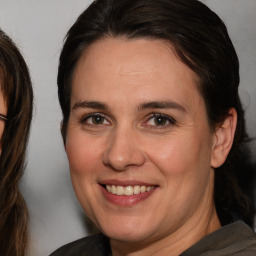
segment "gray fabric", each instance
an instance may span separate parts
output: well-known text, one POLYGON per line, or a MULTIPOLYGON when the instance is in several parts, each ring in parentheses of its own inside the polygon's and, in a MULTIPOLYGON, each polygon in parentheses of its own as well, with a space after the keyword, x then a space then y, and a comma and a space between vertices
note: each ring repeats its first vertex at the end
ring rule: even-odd
POLYGON ((108 238, 106 237, 102 234, 96 234, 98 235, 94 235, 83 238, 73 242, 65 245, 54 252, 49 256, 111 256, 111 251, 108 238))
POLYGON ((219 229, 205 237, 198 242, 187 250, 180 255, 182 256, 226 256, 230 255, 235 256, 256 256, 256 235, 253 230, 241 221, 239 221, 234 223, 227 225, 219 229))
MULTIPOLYGON (((228 255, 237 256, 256 256, 256 235, 253 230, 241 221, 240 221, 227 225, 210 234, 202 239, 194 245, 181 254, 180 256, 230 256, 228 255)), ((111 251, 108 238, 101 234, 92 236, 86 237, 66 245, 62 247, 49 256, 111 256, 111 251)))

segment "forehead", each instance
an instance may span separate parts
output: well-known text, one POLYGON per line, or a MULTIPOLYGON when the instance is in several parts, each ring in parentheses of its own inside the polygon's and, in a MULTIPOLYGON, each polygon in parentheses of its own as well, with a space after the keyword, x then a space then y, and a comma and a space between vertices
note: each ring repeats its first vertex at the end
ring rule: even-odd
POLYGON ((119 71, 120 75, 127 73, 136 69, 138 73, 146 71, 152 72, 157 67, 163 68, 163 66, 170 65, 168 68, 175 66, 181 67, 180 71, 192 76, 196 81, 199 77, 188 67, 180 61, 172 45, 165 40, 155 39, 145 39, 141 38, 137 39, 128 39, 124 37, 118 37, 116 38, 104 38, 95 42, 86 49, 78 62, 77 69, 83 65, 87 65, 87 68, 94 68, 96 63, 98 70, 102 71, 102 68, 112 68, 116 62, 119 62, 119 71))
POLYGON ((92 44, 83 54, 78 63, 74 72, 72 87, 72 98, 78 99, 83 96, 98 95, 99 93, 110 96, 111 92, 116 91, 121 91, 128 96, 130 91, 133 90, 133 96, 144 99, 153 95, 157 97, 162 97, 168 93, 171 97, 172 92, 175 97, 179 97, 185 102, 187 97, 199 97, 197 87, 198 77, 191 69, 179 60, 170 44, 165 41, 161 40, 144 39, 128 40, 124 38, 106 38, 92 44))

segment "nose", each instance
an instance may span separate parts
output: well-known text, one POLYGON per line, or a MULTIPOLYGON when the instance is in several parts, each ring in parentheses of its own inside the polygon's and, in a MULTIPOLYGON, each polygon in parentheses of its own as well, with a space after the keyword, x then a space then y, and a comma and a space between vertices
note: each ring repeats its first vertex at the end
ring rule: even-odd
POLYGON ((127 169, 130 167, 137 167, 142 166, 145 162, 145 155, 140 144, 138 136, 135 135, 134 132, 130 132, 121 129, 114 132, 110 136, 108 147, 104 153, 103 157, 103 161, 104 165, 108 166, 113 169, 117 171, 122 171, 127 169))

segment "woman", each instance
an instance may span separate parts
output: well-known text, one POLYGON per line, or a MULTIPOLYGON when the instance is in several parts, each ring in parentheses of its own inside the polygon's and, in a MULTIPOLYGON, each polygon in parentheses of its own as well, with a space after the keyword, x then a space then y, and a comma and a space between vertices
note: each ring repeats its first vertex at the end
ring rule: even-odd
POLYGON ((224 24, 216 14, 199 1, 193 0, 122 0, 99 0, 94 2, 81 15, 69 31, 60 58, 58 80, 59 99, 63 114, 62 133, 69 162, 72 182, 77 196, 87 215, 103 233, 76 241, 57 250, 54 255, 255 255, 256 251, 256 237, 252 229, 246 225, 253 226, 254 206, 244 192, 239 177, 245 176, 244 169, 236 168, 245 153, 244 144, 247 138, 244 125, 244 113, 238 96, 239 68, 237 56, 224 24))
POLYGON ((20 256, 25 255, 28 241, 28 213, 26 205, 18 186, 24 169, 25 159, 25 155, 29 132, 32 115, 32 104, 33 96, 31 82, 27 66, 19 51, 13 42, 4 32, 0 30, 0 115, 0 136, 1 142, 0 146, 1 150, 0 161, 0 249, 0 255, 9 256, 20 256))

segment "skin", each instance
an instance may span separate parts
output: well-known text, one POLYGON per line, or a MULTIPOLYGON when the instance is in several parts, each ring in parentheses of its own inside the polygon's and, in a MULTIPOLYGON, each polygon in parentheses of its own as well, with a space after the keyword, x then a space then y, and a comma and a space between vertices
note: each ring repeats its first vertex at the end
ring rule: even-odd
MULTIPOLYGON (((0 90, 0 113, 4 115, 8 114, 7 113, 7 109, 3 96, 3 94, 0 90)), ((0 120, 0 142, 2 137, 3 134, 5 123, 3 120, 0 120)), ((2 147, 1 142, 0 144, 0 153, 1 155, 2 147)))
POLYGON ((235 111, 231 110, 230 118, 213 133, 209 126, 204 101, 198 91, 196 84, 198 80, 196 74, 180 61, 176 56, 170 45, 163 41, 142 39, 130 40, 123 38, 106 38, 93 44, 83 55, 78 63, 73 76, 70 116, 66 138, 66 150, 69 161, 72 181, 77 197, 89 218, 109 237, 113 255, 178 255, 197 241, 220 227, 213 200, 214 172, 213 168, 223 163, 232 143, 235 126, 235 111), (145 183, 154 186, 148 197, 135 201, 131 196, 114 202, 102 186, 108 183, 132 185, 145 183), (158 122, 154 114, 163 115, 158 122))

